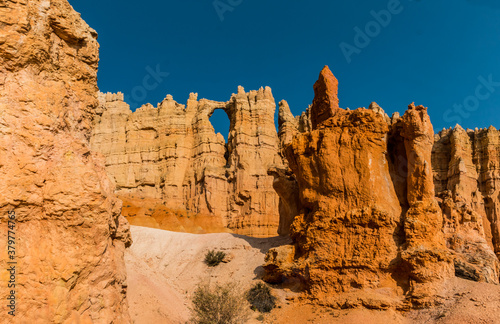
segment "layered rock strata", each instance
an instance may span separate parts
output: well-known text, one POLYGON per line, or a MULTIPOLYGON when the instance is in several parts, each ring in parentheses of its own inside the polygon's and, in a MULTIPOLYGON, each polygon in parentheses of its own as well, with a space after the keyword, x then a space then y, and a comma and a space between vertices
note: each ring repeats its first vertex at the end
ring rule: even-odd
POLYGON ((445 232, 448 246, 454 251, 458 253, 455 259, 455 267, 458 275, 478 281, 497 283, 500 270, 497 258, 500 257, 500 225, 497 211, 499 207, 498 194, 496 189, 498 185, 499 135, 497 130, 492 127, 481 130, 465 130, 458 125, 454 129, 444 130, 435 136, 435 142, 432 154, 432 164, 434 171, 434 181, 437 195, 442 202, 443 211, 445 216, 445 232))
POLYGON ((273 236, 277 234, 279 219, 279 198, 273 188, 273 176, 266 173, 271 166, 281 167, 283 163, 279 151, 279 143, 274 121, 276 106, 270 87, 246 93, 241 86, 228 102, 218 102, 205 99, 197 100, 197 94, 191 94, 186 106, 180 105, 169 95, 156 107, 145 105, 133 112, 123 100, 123 94, 100 94, 100 105, 103 110, 102 117, 96 121, 91 143, 93 149, 106 157, 106 169, 116 183, 117 194, 127 199, 155 199, 170 210, 179 210, 203 217, 212 217, 214 223, 221 224, 235 233, 256 236, 273 236), (209 119, 215 109, 223 109, 231 120, 227 144, 220 133, 216 134, 209 119))
POLYGON ((104 161, 90 150, 89 143, 92 122, 98 106, 97 93, 98 42, 96 32, 88 26, 65 0, 3 1, 0 6, 0 150, 0 256, 0 290, 2 322, 37 323, 126 323, 130 321, 125 297, 126 279, 123 256, 125 247, 131 243, 127 220, 120 216, 121 202, 113 195, 114 188, 104 169, 104 161), (12 279, 7 248, 9 228, 10 243, 15 249, 15 287, 5 284, 12 279), (16 301, 15 317, 8 316, 7 301, 13 290, 16 301), (8 212, 15 213, 15 226, 8 223, 8 212))
MULTIPOLYGON (((295 204, 294 209, 288 208, 282 217, 292 221, 290 234, 295 244, 270 250, 266 258, 266 281, 281 282, 293 278, 300 280, 310 297, 330 306, 343 308, 361 306, 380 309, 395 307, 399 308, 428 306, 438 302, 445 282, 455 275, 478 281, 498 283, 498 261, 493 252, 495 236, 483 228, 491 226, 494 216, 481 217, 481 203, 474 182, 466 179, 477 175, 465 169, 474 158, 469 158, 460 172, 445 172, 441 170, 455 170, 467 145, 455 139, 453 154, 449 149, 450 145, 442 135, 437 135, 435 144, 434 132, 425 107, 410 105, 403 117, 396 113, 390 119, 376 103, 372 103, 369 109, 360 108, 353 111, 338 108, 337 82, 326 66, 315 86, 315 99, 306 113, 294 118, 285 102, 280 105, 280 143, 293 174, 270 170, 276 177, 276 182, 288 183, 287 188, 297 187, 299 202, 289 198, 288 205, 295 204), (310 124, 311 128, 305 129, 300 126, 310 124), (441 169, 433 172, 438 162, 441 169)), ((486 156, 494 156, 491 145, 486 156)), ((288 199, 281 193, 282 200, 288 199)))

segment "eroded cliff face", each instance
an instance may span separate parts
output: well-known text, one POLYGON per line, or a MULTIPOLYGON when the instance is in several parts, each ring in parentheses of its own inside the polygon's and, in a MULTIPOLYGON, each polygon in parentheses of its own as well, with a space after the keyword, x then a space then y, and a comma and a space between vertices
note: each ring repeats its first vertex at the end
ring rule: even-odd
POLYGON ((217 225, 210 228, 200 224, 199 232, 209 232, 217 228, 227 228, 235 233, 254 236, 275 236, 278 230, 279 218, 279 198, 273 188, 273 176, 266 173, 273 164, 280 167, 283 163, 279 153, 278 137, 274 123, 275 102, 269 87, 247 93, 240 86, 237 94, 233 94, 229 102, 218 102, 205 99, 198 100, 197 95, 192 93, 186 105, 180 105, 169 95, 156 107, 145 105, 132 113, 121 94, 101 94, 100 103, 103 110, 102 117, 96 121, 91 143, 93 150, 103 153, 106 158, 106 169, 117 185, 117 194, 125 200, 143 199, 155 201, 140 215, 132 213, 128 208, 134 205, 125 204, 124 210, 132 224, 145 225, 171 230, 179 230, 180 218, 168 216, 171 221, 165 221, 166 213, 158 212, 161 205, 169 211, 170 215, 186 212, 194 219, 199 219, 206 225, 208 220, 217 225), (209 120, 215 109, 223 109, 231 121, 227 144, 220 133, 216 134, 209 120))
POLYGON ((437 196, 441 199, 445 220, 445 226, 444 231, 447 238, 447 245, 457 253, 455 259, 455 267, 458 275, 472 280, 498 283, 500 269, 498 260, 500 248, 500 230, 498 216, 498 193, 496 188, 498 184, 499 134, 493 127, 481 130, 465 130, 458 125, 454 129, 444 130, 435 136, 435 142, 432 154, 432 164, 434 171, 434 180, 437 196))
MULTIPOLYGON (((309 297, 327 305, 340 308, 362 306, 379 309, 429 306, 440 302, 446 281, 455 275, 472 280, 495 283, 499 280, 498 259, 493 252, 495 245, 495 216, 483 204, 477 178, 473 164, 483 165, 489 196, 494 195, 494 162, 490 162, 495 153, 494 138, 490 129, 490 140, 483 140, 480 155, 470 148, 467 134, 448 137, 444 134, 435 137, 426 107, 410 105, 402 118, 396 112, 391 119, 375 102, 368 109, 344 110, 338 107, 337 80, 326 66, 315 85, 315 98, 311 107, 302 115, 294 118, 285 101, 280 106, 280 143, 293 174, 269 170, 276 178, 276 183, 287 183, 286 188, 296 188, 300 200, 281 217, 292 222, 290 233, 295 244, 270 250, 266 257, 266 281, 273 282, 299 280, 309 297)), ((293 201, 280 192, 280 197, 292 206, 293 201)))
POLYGON ((405 243, 402 247, 401 257, 404 261, 403 265, 408 266, 408 275, 409 289, 407 298, 417 305, 432 305, 441 290, 445 280, 454 277, 453 259, 445 244, 442 212, 435 197, 431 161, 431 155, 434 138, 434 132, 426 107, 411 104, 399 122, 402 124, 402 130, 400 134, 403 138, 406 152, 408 176, 406 181, 407 185, 407 203, 409 207, 404 216, 404 235, 405 243))
MULTIPOLYGON (((0 273, 2 284, 9 281, 7 245, 8 212, 15 212, 16 288, 12 289, 5 284, 0 285, 0 297, 4 302, 11 290, 15 290, 17 305, 15 320, 24 323, 129 323, 129 318, 125 297, 126 281, 123 253, 130 240, 127 221, 120 215, 121 202, 115 198, 112 185, 105 172, 103 160, 90 151, 89 142, 92 121, 98 104, 96 75, 98 62, 97 33, 88 26, 65 0, 32 0, 28 1, 3 1, 0 5, 0 143, 0 194, 0 273)), ((2 319, 13 323, 7 314, 6 301, 0 306, 2 319)))

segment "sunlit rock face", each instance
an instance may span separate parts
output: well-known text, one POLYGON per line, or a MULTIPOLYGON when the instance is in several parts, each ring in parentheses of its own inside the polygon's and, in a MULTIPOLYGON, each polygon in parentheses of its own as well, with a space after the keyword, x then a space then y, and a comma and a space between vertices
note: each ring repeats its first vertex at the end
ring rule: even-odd
POLYGON ((493 195, 495 162, 490 162, 495 153, 493 130, 467 134, 454 130, 452 135, 446 132, 435 136, 426 107, 411 104, 403 116, 395 114, 390 119, 376 103, 371 103, 369 109, 361 108, 352 111, 339 108, 337 94, 337 80, 326 66, 315 85, 315 98, 312 105, 301 116, 293 117, 286 102, 280 103, 280 144, 293 175, 270 170, 275 177, 299 197, 298 202, 293 194, 283 195, 283 185, 276 187, 286 205, 294 206, 292 215, 286 213, 281 216, 292 220, 290 234, 294 242, 291 246, 272 249, 266 257, 266 280, 270 282, 298 281, 312 299, 331 306, 341 308, 362 306, 374 309, 424 307, 439 303, 446 281, 455 276, 477 281, 499 283, 499 262, 494 253, 496 243, 494 202, 480 197, 480 188, 490 187, 489 196, 493 195), (480 166, 491 171, 484 171, 484 184, 479 180, 480 166))
POLYGON ((492 127, 480 130, 465 130, 458 125, 453 129, 444 130, 435 136, 435 142, 432 154, 432 164, 434 172, 434 182, 437 195, 442 203, 445 225, 444 230, 449 248, 456 252, 455 264, 457 275, 473 280, 498 283, 500 269, 498 261, 500 254, 500 224, 498 214, 499 199, 497 190, 499 178, 499 132, 492 127))
POLYGON ((117 186, 117 194, 125 200, 146 199, 150 204, 147 211, 134 212, 128 209, 129 204, 125 204, 124 210, 132 224, 149 224, 154 227, 172 230, 185 230, 193 232, 210 232, 222 227, 235 233, 260 237, 277 235, 279 222, 279 197, 273 188, 274 177, 266 172, 272 166, 282 167, 283 162, 279 152, 279 142, 274 120, 276 105, 270 88, 247 92, 240 86, 237 94, 233 94, 228 102, 218 102, 205 99, 198 100, 197 94, 191 94, 186 106, 179 104, 169 95, 156 108, 148 104, 132 112, 124 101, 122 94, 100 94, 100 105, 104 113, 96 122, 91 142, 92 149, 106 156, 106 170, 117 186), (216 134, 209 118, 217 108, 224 110, 229 118, 230 126, 227 143, 221 133, 216 134), (178 226, 185 221, 171 215, 187 212, 194 221, 193 226, 178 226))
MULTIPOLYGON (((123 256, 125 247, 131 243, 127 220, 120 216, 121 202, 113 195, 114 188, 104 169, 104 161, 90 150, 89 143, 92 122, 98 106, 97 93, 98 42, 96 32, 88 26, 65 0, 32 0, 28 1, 3 1, 0 7, 0 174, 0 186, 0 275, 2 283, 7 282, 7 241, 8 211, 16 213, 15 244, 17 259, 16 288, 17 306, 15 320, 24 323, 129 323, 129 315, 125 298, 126 280, 123 256)), ((0 287, 0 297, 5 302, 10 289, 4 283, 0 287)), ((3 302, 1 321, 15 323, 14 318, 9 319, 3 302)))

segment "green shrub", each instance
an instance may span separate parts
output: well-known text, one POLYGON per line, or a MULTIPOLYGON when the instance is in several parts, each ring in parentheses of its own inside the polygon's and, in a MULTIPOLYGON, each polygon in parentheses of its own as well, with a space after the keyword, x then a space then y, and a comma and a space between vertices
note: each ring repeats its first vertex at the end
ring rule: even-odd
POLYGON ((276 303, 276 297, 272 295, 271 290, 268 286, 260 282, 259 282, 247 292, 247 299, 250 303, 252 305, 252 309, 257 310, 262 313, 269 312, 275 307, 276 303))
POLYGON ((220 251, 215 252, 214 250, 209 250, 205 256, 205 262, 208 266, 213 267, 214 267, 220 264, 223 260, 226 254, 224 252, 220 251))
POLYGON ((225 285, 217 285, 211 289, 208 285, 199 285, 193 296, 192 301, 193 305, 191 309, 192 315, 191 322, 199 324, 236 324, 245 323, 249 317, 249 306, 242 293, 237 290, 233 284, 227 284, 225 285))

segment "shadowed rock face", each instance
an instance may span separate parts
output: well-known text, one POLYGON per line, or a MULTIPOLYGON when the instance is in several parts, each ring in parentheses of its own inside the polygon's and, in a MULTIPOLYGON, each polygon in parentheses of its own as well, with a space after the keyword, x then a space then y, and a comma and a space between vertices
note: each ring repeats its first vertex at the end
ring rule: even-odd
MULTIPOLYGON (((471 171, 469 178, 461 172, 457 178, 454 166, 464 155, 467 146, 452 138, 453 154, 449 148, 450 144, 435 136, 426 107, 411 105, 402 118, 397 113, 390 119, 375 102, 367 109, 361 108, 351 111, 338 108, 337 86, 326 67, 315 86, 315 98, 312 106, 301 116, 294 118, 285 102, 280 105, 280 143, 293 174, 288 176, 289 182, 295 180, 300 200, 295 206, 295 215, 285 214, 281 218, 294 219, 290 230, 294 245, 272 249, 266 257, 266 281, 277 282, 290 278, 301 279, 311 298, 338 308, 362 306, 379 309, 429 306, 439 301, 443 285, 455 275, 472 280, 499 283, 499 262, 492 249, 495 245, 495 213, 481 218, 481 200, 470 178, 476 179, 477 175, 471 171), (440 169, 435 178, 432 167, 440 169), (453 195, 443 191, 446 186, 453 195), (435 182, 439 184, 436 197, 435 182), (484 227, 492 228, 489 233, 484 227)), ((485 160, 495 154, 483 144, 482 152, 485 160)), ((280 194, 282 200, 293 199, 280 194)), ((472 164, 469 156, 465 166, 472 164)))
MULTIPOLYGON (((282 167, 283 162, 278 152, 279 144, 274 119, 276 105, 269 87, 246 93, 241 86, 228 102, 218 102, 205 99, 198 100, 196 94, 191 94, 186 106, 178 104, 170 95, 156 108, 147 104, 132 113, 121 94, 101 94, 100 105, 104 112, 96 122, 91 142, 92 148, 106 156, 106 169, 117 185, 117 194, 127 199, 153 199, 171 210, 185 211, 204 219, 213 218, 213 224, 221 224, 235 233, 254 236, 275 236, 278 230, 279 218, 279 198, 273 188, 273 177, 266 172, 272 166, 282 167), (229 117, 230 127, 227 144, 221 134, 216 134, 209 119, 215 109, 223 109, 229 117)), ((177 228, 159 226, 165 229, 174 230, 177 228)), ((131 214, 125 205, 124 209, 127 214, 131 214)), ((160 222, 164 224, 173 222, 160 222)))
MULTIPOLYGON (((0 245, 7 246, 8 211, 14 211, 18 220, 15 227, 17 262, 17 303, 16 318, 26 323, 88 323, 129 323, 129 317, 125 298, 126 282, 123 254, 126 245, 131 244, 127 221, 120 215, 121 203, 113 194, 114 187, 106 175, 103 160, 90 151, 89 142, 92 121, 98 104, 96 75, 98 62, 97 33, 87 25, 65 0, 31 0, 27 1, 3 1, 0 7, 0 177, 0 245)), ((0 254, 0 275, 2 283, 7 282, 7 248, 2 248, 0 254)), ((0 287, 0 298, 5 302, 10 289, 4 283, 0 287)), ((9 321, 4 303, 1 317, 9 321)))

